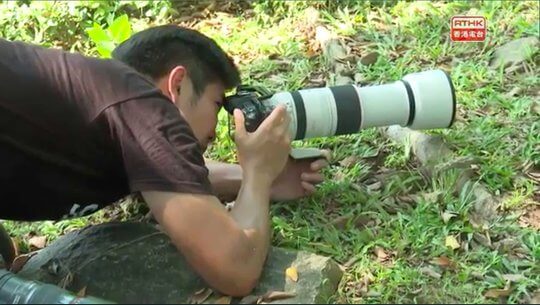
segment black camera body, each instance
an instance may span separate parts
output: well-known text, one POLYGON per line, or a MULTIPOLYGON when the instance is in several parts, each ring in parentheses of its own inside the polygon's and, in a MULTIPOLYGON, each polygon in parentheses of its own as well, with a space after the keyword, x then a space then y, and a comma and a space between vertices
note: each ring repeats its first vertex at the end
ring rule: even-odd
POLYGON ((236 94, 226 97, 224 105, 225 110, 231 115, 233 115, 234 109, 240 109, 243 113, 245 120, 246 131, 251 132, 255 131, 258 127, 271 112, 270 108, 262 103, 263 100, 270 98, 273 94, 264 88, 245 85, 237 86, 236 94))
MULTIPOLYGON (((252 132, 256 130, 264 120, 272 111, 273 107, 262 102, 274 96, 274 93, 261 87, 257 87, 245 85, 237 86, 236 94, 226 97, 224 105, 225 110, 231 115, 233 115, 235 109, 239 109, 243 112, 245 120, 245 127, 248 132, 252 132)), ((314 148, 292 148, 290 154, 291 157, 296 160, 305 159, 310 159, 325 158, 324 154, 321 150, 314 148)), ((229 127, 229 136, 231 136, 229 127)), ((230 117, 229 119, 229 125, 230 127, 230 117)))

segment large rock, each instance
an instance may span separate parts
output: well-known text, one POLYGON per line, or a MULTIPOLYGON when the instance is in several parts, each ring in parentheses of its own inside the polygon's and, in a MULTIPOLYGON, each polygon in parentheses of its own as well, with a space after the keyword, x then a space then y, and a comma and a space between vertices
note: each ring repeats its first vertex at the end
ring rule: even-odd
POLYGON ((496 69, 500 67, 508 67, 520 64, 525 61, 529 59, 537 52, 540 45, 540 41, 536 36, 531 36, 514 40, 507 43, 503 45, 496 49, 491 60, 489 64, 491 68, 496 69))
MULTIPOLYGON (((76 293, 86 286, 86 294, 103 298, 119 303, 188 303, 196 293, 207 287, 204 282, 188 265, 185 260, 172 244, 166 235, 149 224, 131 222, 127 223, 107 223, 88 227, 78 231, 70 232, 33 256, 28 261, 18 273, 21 277, 58 285, 76 293)), ((273 247, 270 252, 260 282, 252 295, 241 300, 233 298, 232 302, 255 302, 259 296, 271 291, 287 292, 295 297, 282 300, 276 300, 271 303, 325 303, 333 295, 342 276, 342 272, 338 265, 328 258, 304 252, 291 251, 273 247), (289 267, 295 267, 299 276, 296 282, 284 274, 289 267)), ((205 302, 211 302, 222 295, 214 292, 205 302)))

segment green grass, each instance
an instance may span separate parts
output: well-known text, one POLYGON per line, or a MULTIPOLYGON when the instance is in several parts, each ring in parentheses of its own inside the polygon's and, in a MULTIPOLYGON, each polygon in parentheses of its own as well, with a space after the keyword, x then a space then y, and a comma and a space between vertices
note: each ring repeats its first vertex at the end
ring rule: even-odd
MULTIPOLYGON (((540 114, 531 110, 534 102, 538 102, 540 85, 537 53, 528 63, 532 70, 529 74, 507 74, 487 68, 495 47, 511 40, 528 35, 539 35, 539 2, 417 2, 413 3, 392 1, 375 3, 348 1, 330 5, 322 1, 310 3, 318 8, 322 20, 327 27, 345 36, 363 41, 356 46, 366 52, 377 51, 380 55, 375 65, 354 67, 369 85, 397 80, 407 73, 438 67, 451 71, 458 98, 458 120, 452 129, 428 131, 442 136, 458 155, 475 157, 478 161, 477 178, 497 196, 504 199, 498 219, 486 228, 476 228, 470 220, 471 196, 465 192, 457 194, 453 191, 457 176, 456 171, 428 180, 420 174, 413 156, 407 146, 386 140, 376 129, 365 130, 355 135, 309 140, 294 144, 333 149, 335 163, 326 171, 328 179, 314 196, 297 202, 283 202, 272 205, 273 245, 303 249, 330 256, 343 265, 355 257, 354 262, 346 271, 337 296, 329 301, 344 303, 496 303, 500 301, 519 304, 540 287, 540 236, 537 229, 519 227, 519 213, 532 204, 538 206, 539 186, 524 172, 540 168, 540 114), (454 14, 482 14, 488 19, 488 40, 483 43, 452 43, 449 38, 449 20, 454 14), (512 285, 512 292, 506 299, 490 299, 483 296, 488 289, 504 288, 508 274, 521 274, 512 285), (379 189, 369 190, 365 187, 377 172, 383 169, 395 172, 386 177, 379 189), (432 264, 432 260, 442 256, 448 257, 455 267, 445 268, 432 264), (338 162, 351 155, 358 156, 360 161, 349 168, 338 162), (453 250, 444 244, 447 236, 455 236, 461 248, 453 250), (381 262, 374 251, 382 248, 389 258, 381 262), (504 96, 516 86, 522 92, 512 97, 504 96), (366 277, 370 279, 369 289, 364 291, 360 285, 366 277), (339 217, 350 220, 337 225, 331 222, 339 217), (443 212, 455 215, 447 221, 441 216, 443 212), (422 270, 434 271, 440 278, 427 275, 422 270)), ((210 16, 193 26, 216 39, 239 62, 245 82, 264 85, 275 91, 298 89, 309 85, 310 78, 329 74, 320 55, 310 56, 310 42, 314 37, 305 26, 307 2, 260 1, 255 3, 254 15, 240 12, 210 16)), ((30 225, 7 222, 12 235, 46 234, 52 241, 67 230, 110 219, 106 212, 101 211, 85 219, 57 222, 41 222, 30 225)), ((228 138, 226 113, 221 112, 217 143, 207 155, 216 159, 234 161, 234 145, 228 138)), ((103 24, 120 13, 117 6, 104 4, 87 10, 69 19, 103 24)), ((140 9, 155 13, 131 19, 139 28, 180 16, 153 17, 161 11, 158 4, 140 9)), ((80 25, 68 39, 77 41, 74 50, 90 54, 97 54, 80 25)), ((29 40, 33 37, 12 21, 4 29, 4 36, 29 40)), ((44 28, 45 38, 40 42, 54 45, 61 37, 62 31, 54 26, 44 28)), ((128 205, 120 217, 127 218, 141 213, 128 205)), ((0 12, 8 14, 4 4, 0 4, 0 12)))

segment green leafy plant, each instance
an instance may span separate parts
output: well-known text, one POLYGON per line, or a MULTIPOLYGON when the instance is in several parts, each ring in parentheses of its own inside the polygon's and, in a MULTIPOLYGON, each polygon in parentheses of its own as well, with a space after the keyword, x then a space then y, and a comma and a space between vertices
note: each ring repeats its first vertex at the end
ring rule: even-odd
POLYGON ((131 36, 132 28, 127 15, 124 14, 113 20, 109 25, 107 29, 105 29, 100 25, 94 22, 93 27, 85 29, 90 39, 96 46, 98 53, 105 58, 110 58, 111 54, 115 47, 131 36))

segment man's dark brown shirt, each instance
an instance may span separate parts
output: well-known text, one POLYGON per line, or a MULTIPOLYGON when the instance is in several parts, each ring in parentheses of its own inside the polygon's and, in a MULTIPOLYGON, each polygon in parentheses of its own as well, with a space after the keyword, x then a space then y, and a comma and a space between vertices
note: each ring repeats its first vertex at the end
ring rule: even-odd
POLYGON ((201 149, 192 131, 173 103, 157 89, 151 81, 117 61, 86 57, 78 54, 0 39, 0 219, 33 220, 60 219, 87 215, 133 192, 151 190, 206 194, 212 193, 201 149))

